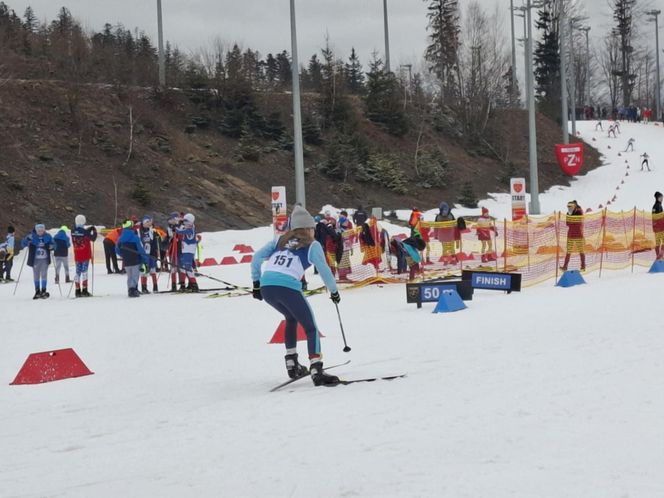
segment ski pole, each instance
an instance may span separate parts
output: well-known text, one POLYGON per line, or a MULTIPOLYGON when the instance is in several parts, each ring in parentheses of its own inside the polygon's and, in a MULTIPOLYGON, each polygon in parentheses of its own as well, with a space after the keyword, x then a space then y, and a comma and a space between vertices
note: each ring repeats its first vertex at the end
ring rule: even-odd
POLYGON ((95 257, 94 259, 95 249, 95 241, 92 241, 92 247, 91 268, 91 289, 93 297, 94 295, 94 271, 95 265, 94 266, 95 257))
POLYGON ((28 252, 26 249, 19 272, 16 282, 15 287, 13 292, 13 296, 15 296, 17 289, 21 276, 26 260, 28 256, 28 252))
POLYGON ((340 314, 339 308, 337 303, 334 303, 338 317, 344 345, 343 351, 347 353, 351 351, 351 349, 348 345, 346 339, 344 330, 340 314))

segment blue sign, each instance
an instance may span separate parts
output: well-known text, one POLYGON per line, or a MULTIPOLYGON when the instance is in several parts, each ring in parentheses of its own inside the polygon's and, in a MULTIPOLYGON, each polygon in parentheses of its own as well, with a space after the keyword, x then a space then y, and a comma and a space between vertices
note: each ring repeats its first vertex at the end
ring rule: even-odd
POLYGON ((508 291, 512 290, 512 275, 503 273, 503 274, 473 272, 471 282, 472 287, 478 289, 484 289, 508 291))

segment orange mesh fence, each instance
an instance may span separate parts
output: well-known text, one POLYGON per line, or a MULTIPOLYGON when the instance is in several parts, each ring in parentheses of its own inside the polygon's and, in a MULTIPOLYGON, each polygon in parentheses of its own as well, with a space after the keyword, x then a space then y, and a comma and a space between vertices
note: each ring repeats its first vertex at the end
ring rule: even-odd
POLYGON ((368 228, 359 227, 342 233, 340 245, 344 250, 328 250, 328 260, 340 281, 363 285, 376 282, 404 281, 414 278, 432 278, 448 275, 458 275, 464 269, 477 269, 521 273, 523 286, 527 286, 558 278, 567 264, 567 269, 579 269, 585 266, 585 272, 599 272, 651 265, 656 256, 655 246, 664 244, 664 213, 656 215, 635 209, 630 211, 614 212, 606 210, 575 216, 559 213, 543 216, 529 216, 517 221, 479 219, 475 221, 466 220, 466 227, 455 221, 433 222, 421 222, 417 228, 427 246, 421 252, 404 246, 403 236, 390 237, 378 222, 371 222, 368 228), (422 261, 417 263, 414 251, 422 261))

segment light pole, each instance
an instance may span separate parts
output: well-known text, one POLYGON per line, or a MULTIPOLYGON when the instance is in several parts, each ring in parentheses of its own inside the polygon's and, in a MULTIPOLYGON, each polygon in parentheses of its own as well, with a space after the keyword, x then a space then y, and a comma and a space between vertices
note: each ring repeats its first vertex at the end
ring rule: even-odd
POLYGON ((515 34, 514 11, 513 0, 510 0, 510 10, 511 32, 511 50, 512 48, 511 57, 511 91, 510 102, 514 107, 516 95, 517 80, 516 71, 516 45, 515 34))
POLYGON ((532 48, 532 10, 535 6, 533 5, 531 0, 526 0, 527 31, 526 48, 527 70, 527 93, 529 125, 529 160, 531 201, 530 206, 530 214, 540 215, 539 190, 537 154, 536 131, 535 98, 534 97, 534 80, 532 48))
POLYGON ((158 70, 159 84, 161 88, 165 87, 166 83, 165 56, 164 51, 163 34, 163 30, 162 9, 161 0, 157 0, 157 9, 158 31, 158 70))
POLYGON ((384 25, 385 47, 385 67, 386 73, 390 73, 391 69, 390 68, 390 60, 389 37, 388 12, 387 0, 383 0, 384 14, 384 25))
POLYGON ((292 87, 293 109, 294 135, 294 153, 296 202, 306 208, 305 179, 304 174, 303 145, 301 115, 299 68, 297 48, 296 20, 295 9, 295 0, 290 0, 292 67, 292 87))
POLYGON ((576 73, 574 53, 574 45, 573 41, 574 37, 574 28, 575 20, 570 17, 569 24, 569 32, 570 54, 570 104, 571 110, 572 132, 573 139, 576 143, 576 73))
POLYGON ((586 61, 585 66, 586 76, 586 80, 585 105, 591 105, 591 87, 590 83, 591 73, 591 68, 589 46, 589 33, 591 29, 590 26, 580 27, 580 31, 585 32, 586 46, 586 61))
POLYGON ((658 16, 661 12, 661 10, 651 10, 645 13, 652 17, 650 17, 649 20, 654 21, 655 25, 656 45, 656 75, 657 79, 656 102, 656 119, 658 122, 661 118, 661 107, 660 74, 659 51, 658 20, 658 16))
POLYGON ((566 24, 564 6, 563 0, 561 0, 560 3, 561 10, 560 11, 559 30, 560 46, 560 73, 561 79, 560 83, 561 89, 561 124, 563 144, 569 144, 568 117, 567 88, 567 73, 566 69, 567 61, 565 38, 565 30, 566 24))

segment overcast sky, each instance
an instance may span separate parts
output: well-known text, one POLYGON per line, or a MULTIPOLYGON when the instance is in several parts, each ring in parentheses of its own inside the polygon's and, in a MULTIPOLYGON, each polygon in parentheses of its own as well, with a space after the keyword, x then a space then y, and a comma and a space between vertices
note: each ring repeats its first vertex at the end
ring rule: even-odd
MULTIPOLYGON (((216 36, 228 44, 236 41, 243 46, 259 50, 263 54, 290 49, 289 0, 163 0, 165 38, 187 52, 209 44, 216 36)), ((336 52, 345 57, 353 45, 365 64, 374 49, 383 54, 382 0, 296 0, 300 61, 307 59, 323 45, 327 33, 336 52)), ((21 16, 27 6, 31 5, 40 20, 52 20, 62 5, 66 5, 87 29, 100 30, 105 22, 120 23, 131 29, 137 27, 149 34, 156 44, 156 0, 3 0, 21 16)), ((420 62, 426 44, 426 3, 422 0, 388 0, 390 12, 390 30, 392 65, 420 62)), ((605 31, 610 21, 608 0, 583 0, 593 27, 592 36, 605 31)), ((509 0, 477 0, 491 12, 498 4, 504 13, 505 29, 509 30, 509 0)), ((458 3, 463 7, 470 0, 462 0, 458 3)), ((514 0, 515 5, 520 5, 522 0, 514 0)))

